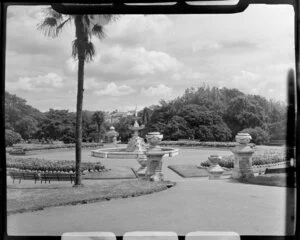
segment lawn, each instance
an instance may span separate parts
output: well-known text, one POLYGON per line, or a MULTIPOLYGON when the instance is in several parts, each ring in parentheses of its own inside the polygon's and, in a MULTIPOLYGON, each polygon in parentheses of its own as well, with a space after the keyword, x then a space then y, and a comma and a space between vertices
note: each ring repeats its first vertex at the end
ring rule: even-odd
POLYGON ((277 173, 275 174, 268 174, 251 177, 246 179, 247 178, 242 178, 237 181, 239 182, 249 184, 264 185, 269 186, 288 187, 292 187, 290 188, 296 187, 295 176, 289 176, 291 178, 288 178, 288 176, 286 173, 277 173))
POLYGON ((84 187, 75 188, 69 183, 34 184, 32 181, 22 181, 21 184, 8 184, 7 191, 7 208, 8 214, 39 210, 48 207, 67 205, 83 204, 98 201, 104 201, 116 198, 122 198, 133 197, 160 191, 165 190, 170 186, 171 182, 152 182, 136 179, 132 180, 102 180, 98 181, 92 180, 84 180, 84 187))

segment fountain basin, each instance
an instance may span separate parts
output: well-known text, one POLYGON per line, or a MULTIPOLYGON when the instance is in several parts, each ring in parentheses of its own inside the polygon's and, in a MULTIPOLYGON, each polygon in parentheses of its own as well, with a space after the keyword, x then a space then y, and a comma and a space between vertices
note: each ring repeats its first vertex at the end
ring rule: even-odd
MULTIPOLYGON (((91 155, 94 157, 102 158, 121 159, 136 159, 140 157, 141 155, 145 155, 145 153, 141 151, 136 151, 130 152, 126 151, 126 148, 103 148, 101 149, 93 150, 91 151, 91 155)), ((165 157, 172 157, 179 154, 179 150, 174 148, 166 147, 162 147, 161 150, 165 153, 164 156, 165 157)))

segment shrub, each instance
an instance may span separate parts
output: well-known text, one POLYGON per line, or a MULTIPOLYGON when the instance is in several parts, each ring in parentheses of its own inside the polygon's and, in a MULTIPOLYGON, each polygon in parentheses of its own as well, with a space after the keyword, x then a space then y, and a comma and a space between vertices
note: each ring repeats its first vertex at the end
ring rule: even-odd
MULTIPOLYGON (((252 165, 255 166, 259 166, 263 165, 276 163, 285 161, 285 155, 284 151, 280 152, 276 152, 266 151, 262 153, 254 153, 252 159, 252 165)), ((222 157, 222 160, 221 160, 219 165, 222 167, 229 168, 233 168, 234 166, 234 155, 232 155, 228 156, 222 157)), ((205 161, 201 163, 201 166, 205 167, 209 167, 210 165, 211 164, 207 161, 205 161)))
MULTIPOLYGON (((28 159, 21 158, 17 158, 7 157, 7 168, 14 168, 24 170, 45 171, 60 171, 67 172, 71 171, 74 172, 75 170, 75 161, 64 160, 60 161, 53 161, 36 158, 26 158, 28 159)), ((101 162, 82 162, 81 165, 81 171, 87 170, 90 171, 90 170, 105 171, 105 166, 102 165, 101 162)))
POLYGON ((7 129, 9 130, 5 130, 5 142, 6 146, 12 146, 12 145, 17 143, 21 141, 22 139, 20 134, 11 130, 7 129))
POLYGON ((252 138, 252 142, 258 145, 264 144, 269 142, 269 135, 266 131, 259 127, 254 127, 256 128, 248 128, 241 131, 242 133, 246 133, 250 134, 252 138))

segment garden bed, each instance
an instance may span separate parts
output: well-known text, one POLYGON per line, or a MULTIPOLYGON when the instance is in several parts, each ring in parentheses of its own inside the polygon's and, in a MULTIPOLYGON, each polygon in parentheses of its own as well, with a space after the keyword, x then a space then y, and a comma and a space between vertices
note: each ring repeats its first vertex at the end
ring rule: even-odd
MULTIPOLYGON (((24 148, 22 149, 26 152, 33 151, 45 150, 58 149, 68 149, 75 148, 75 144, 16 144, 12 147, 7 147, 6 150, 9 153, 13 153, 14 151, 13 147, 17 147, 24 148)), ((104 145, 101 143, 82 143, 82 148, 90 148, 101 147, 104 145)))
POLYGON ((162 141, 160 144, 160 146, 173 146, 192 147, 198 147, 196 146, 210 147, 215 148, 213 147, 222 148, 229 148, 237 146, 239 144, 236 142, 204 142, 188 140, 180 140, 176 141, 162 141))
MULTIPOLYGON (((66 172, 75 172, 75 161, 67 160, 55 161, 47 160, 39 158, 17 158, 8 156, 6 160, 6 167, 12 169, 22 170, 35 171, 39 172, 40 171, 45 171, 66 172)), ((84 171, 107 171, 107 169, 100 163, 102 162, 82 162, 81 165, 81 170, 84 171)))

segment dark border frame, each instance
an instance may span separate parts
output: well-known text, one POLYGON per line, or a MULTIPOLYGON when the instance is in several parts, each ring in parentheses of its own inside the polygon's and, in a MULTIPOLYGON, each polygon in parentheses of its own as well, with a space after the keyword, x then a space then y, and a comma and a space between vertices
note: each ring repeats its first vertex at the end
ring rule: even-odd
MULTIPOLYGON (((61 4, 59 0, 42 0, 38 2, 36 0, 10 1, 1 2, 0 9, 0 26, 1 33, 0 41, 1 47, 0 51, 1 55, 0 64, 1 73, 0 92, 1 101, 0 106, 0 144, 0 173, 0 238, 10 240, 36 240, 40 239, 49 240, 56 240, 61 239, 61 236, 7 236, 6 191, 6 174, 5 133, 4 129, 5 123, 4 105, 5 99, 5 64, 6 30, 6 10, 9 5, 51 5, 56 10, 63 13, 74 14, 83 13, 94 14, 99 13, 126 14, 231 14, 244 11, 250 4, 266 4, 273 5, 277 4, 292 5, 294 9, 295 15, 294 23, 295 27, 294 33, 295 35, 295 60, 296 80, 294 85, 295 89, 291 96, 294 101, 294 106, 295 112, 293 115, 295 125, 290 126, 295 133, 296 149, 296 171, 300 174, 300 112, 297 111, 300 105, 300 0, 241 0, 235 5, 204 5, 188 5, 185 0, 164 0, 160 1, 156 0, 106 0, 90 1, 68 0, 62 1, 67 4, 61 4), (163 2, 171 5, 146 5, 152 3, 161 3, 163 2), (89 8, 86 4, 94 4, 93 8, 89 8), (71 7, 66 3, 75 3, 71 7), (145 5, 134 5, 138 3, 144 3, 145 5), (132 5, 123 4, 124 2, 132 4, 132 5)), ((300 231, 299 227, 300 217, 300 212, 299 201, 296 200, 295 204, 296 210, 296 230, 294 236, 265 236, 255 235, 251 236, 245 235, 241 235, 241 240, 263 239, 268 240, 285 240, 300 239, 300 231)), ((296 180, 297 186, 296 195, 296 199, 300 199, 300 177, 297 173, 296 180)), ((185 236, 179 236, 179 240, 184 240, 185 236)), ((117 240, 122 240, 122 236, 117 236, 117 240)), ((291 209, 286 205, 287 212, 291 209)), ((207 3, 214 0, 206 0, 207 3)), ((219 0, 225 2, 228 0, 219 0)), ((194 0, 188 1, 193 3, 194 0)))

